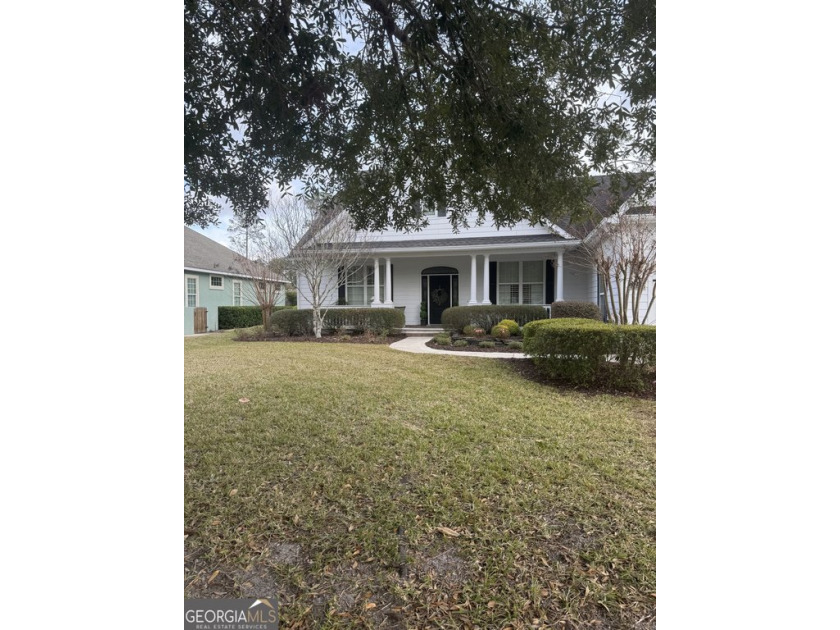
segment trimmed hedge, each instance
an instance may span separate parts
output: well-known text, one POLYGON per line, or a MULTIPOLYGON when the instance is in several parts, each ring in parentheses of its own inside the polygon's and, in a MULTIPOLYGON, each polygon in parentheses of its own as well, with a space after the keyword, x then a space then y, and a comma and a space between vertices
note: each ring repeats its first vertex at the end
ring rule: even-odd
MULTIPOLYGON (((239 328, 245 328, 259 325, 262 326, 262 319, 261 308, 258 306, 218 306, 218 324, 220 330, 239 328)), ((295 308, 288 306, 275 306, 272 312, 275 313, 280 310, 295 308)))
POLYGON ((470 325, 490 330, 504 319, 511 319, 521 326, 531 321, 545 319, 546 311, 543 307, 535 305, 476 305, 451 307, 444 310, 441 317, 442 326, 447 330, 460 331, 466 326, 470 325))
MULTIPOLYGON (((342 308, 340 309, 325 309, 324 325, 323 332, 329 334, 341 328, 353 329, 376 334, 388 334, 391 330, 405 327, 405 317, 403 311, 398 309, 376 308, 342 308)), ((293 336, 314 334, 312 319, 312 309, 302 309, 283 311, 272 315, 271 323, 273 328, 277 328, 281 334, 293 336)))
POLYGON ((276 312, 271 316, 271 328, 278 330, 282 335, 292 336, 313 335, 312 317, 312 313, 311 309, 295 310, 290 309, 276 312))
POLYGON ((524 351, 529 354, 538 370, 549 377, 562 379, 574 385, 591 385, 601 377, 607 377, 611 385, 622 389, 637 390, 643 386, 642 376, 649 368, 655 368, 656 330, 655 326, 620 326, 579 318, 563 318, 531 322, 524 327, 524 351), (614 359, 614 365, 607 367, 608 358, 614 359))
POLYGON ((593 320, 602 321, 602 316, 597 304, 591 302, 581 301, 556 301, 551 304, 551 318, 584 318, 593 320))

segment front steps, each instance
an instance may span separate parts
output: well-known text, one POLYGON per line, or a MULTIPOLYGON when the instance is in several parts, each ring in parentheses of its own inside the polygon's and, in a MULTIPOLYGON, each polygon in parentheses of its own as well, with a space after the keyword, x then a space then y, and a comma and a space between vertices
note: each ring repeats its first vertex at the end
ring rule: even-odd
POLYGON ((444 329, 439 326, 412 326, 399 329, 395 332, 399 334, 403 334, 410 337, 432 337, 444 333, 444 329))

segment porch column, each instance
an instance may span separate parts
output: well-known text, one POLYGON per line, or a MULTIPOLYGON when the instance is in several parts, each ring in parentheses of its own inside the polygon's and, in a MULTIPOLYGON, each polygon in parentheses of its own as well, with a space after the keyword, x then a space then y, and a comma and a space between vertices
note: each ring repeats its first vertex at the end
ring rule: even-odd
POLYGON ((489 283, 490 267, 489 255, 484 254, 483 286, 483 298, 482 305, 491 305, 490 296, 490 285, 489 283))
POLYGON ((391 258, 385 258, 385 298, 384 305, 393 307, 393 304, 391 288, 392 281, 391 266, 391 258))
POLYGON ((379 268, 379 258, 374 258, 374 298, 371 303, 372 306, 380 306, 382 303, 379 296, 380 273, 379 268))
POLYGON ((598 277, 598 273, 597 269, 593 264, 592 273, 592 286, 593 298, 592 300, 595 304, 599 304, 598 277))
POLYGON ((555 300, 558 301, 564 300, 563 289, 563 251, 560 249, 557 253, 557 265, 555 275, 556 282, 555 291, 555 300))
POLYGON ((470 297, 468 305, 477 305, 476 292, 476 254, 471 254, 471 264, 470 287, 470 297))

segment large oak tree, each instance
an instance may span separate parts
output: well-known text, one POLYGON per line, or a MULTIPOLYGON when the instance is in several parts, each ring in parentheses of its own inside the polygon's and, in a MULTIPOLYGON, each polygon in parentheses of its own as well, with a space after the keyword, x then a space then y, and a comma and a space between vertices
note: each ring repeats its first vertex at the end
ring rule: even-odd
POLYGON ((227 198, 240 218, 249 223, 267 204, 268 184, 302 179, 310 192, 340 202, 360 228, 415 227, 418 207, 446 207, 453 226, 463 225, 465 214, 474 209, 501 225, 565 214, 574 218, 586 214, 590 172, 650 171, 655 161, 655 0, 187 0, 185 4, 185 116, 184 137, 185 223, 204 226, 218 219, 214 196, 227 198), (604 98, 614 89, 620 98, 604 98))

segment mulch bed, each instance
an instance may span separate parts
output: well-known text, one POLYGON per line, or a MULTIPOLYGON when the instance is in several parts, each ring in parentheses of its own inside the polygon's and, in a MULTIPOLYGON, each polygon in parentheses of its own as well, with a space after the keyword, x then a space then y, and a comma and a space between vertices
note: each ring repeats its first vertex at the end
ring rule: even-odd
POLYGON ((470 345, 461 347, 457 347, 452 345, 448 346, 442 346, 435 343, 434 340, 431 340, 424 345, 432 349, 452 351, 461 351, 481 353, 488 352, 518 353, 522 353, 523 349, 512 349, 507 346, 498 346, 491 348, 483 348, 476 345, 470 345))

